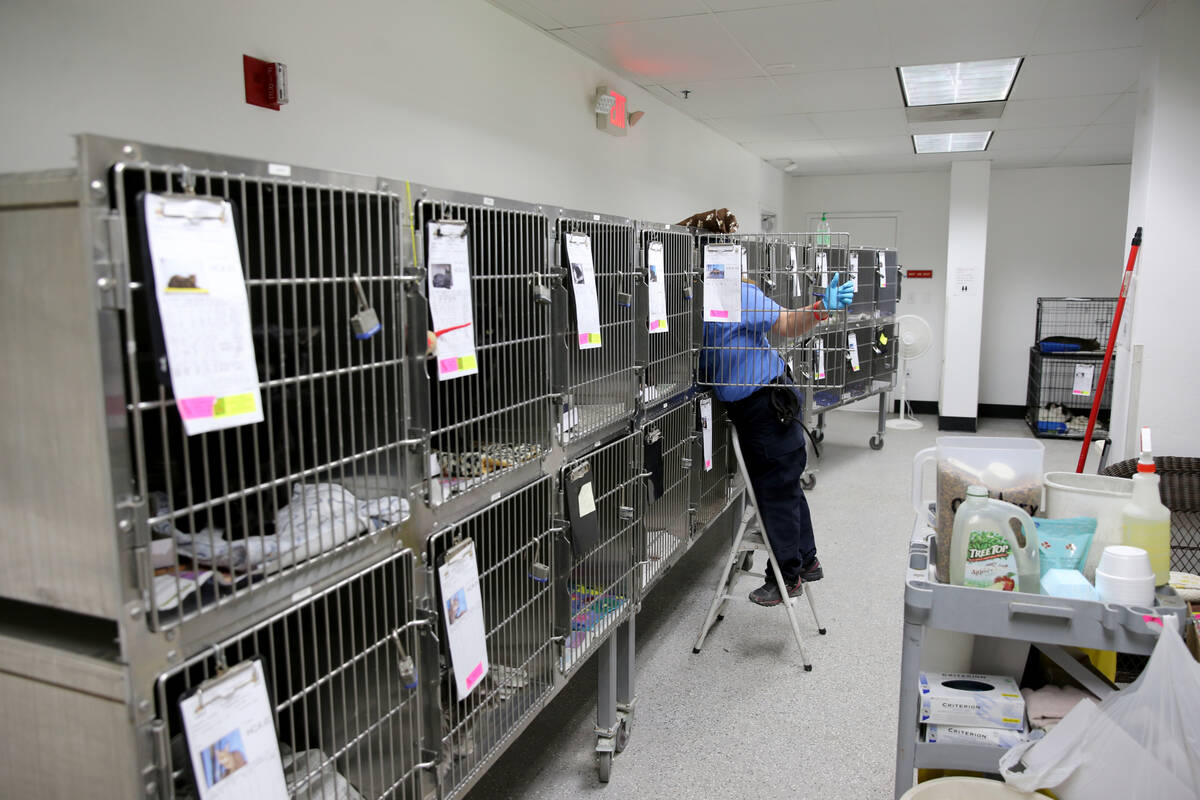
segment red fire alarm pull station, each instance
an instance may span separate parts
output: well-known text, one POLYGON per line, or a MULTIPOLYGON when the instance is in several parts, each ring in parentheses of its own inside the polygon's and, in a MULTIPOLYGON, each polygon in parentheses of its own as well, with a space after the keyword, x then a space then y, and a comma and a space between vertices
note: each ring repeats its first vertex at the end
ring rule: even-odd
POLYGON ((243 65, 245 85, 245 97, 246 103, 278 111, 282 105, 288 103, 288 93, 286 64, 266 61, 243 54, 243 65))

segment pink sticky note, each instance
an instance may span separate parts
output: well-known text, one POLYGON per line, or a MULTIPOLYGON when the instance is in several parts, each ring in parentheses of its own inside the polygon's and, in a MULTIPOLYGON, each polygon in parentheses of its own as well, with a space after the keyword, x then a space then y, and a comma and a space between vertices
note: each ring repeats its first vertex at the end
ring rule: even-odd
POLYGON ((481 661, 468 676, 466 682, 467 689, 473 687, 480 679, 483 676, 484 666, 481 661))
POLYGON ((589 334, 585 333, 581 333, 579 336, 579 343, 582 345, 589 343, 589 334))
POLYGON ((728 318, 729 315, 729 311, 719 310, 714 309, 710 311, 712 317, 723 318, 728 318))
POLYGON ((711 468, 712 464, 712 460, 706 460, 705 463, 705 467, 707 468, 711 468))
POLYGON ((176 401, 182 419, 211 418, 214 414, 214 408, 216 399, 213 395, 206 397, 180 398, 176 401))
POLYGON ((457 371, 459 367, 459 362, 458 358, 444 358, 439 361, 439 371, 443 373, 457 371))

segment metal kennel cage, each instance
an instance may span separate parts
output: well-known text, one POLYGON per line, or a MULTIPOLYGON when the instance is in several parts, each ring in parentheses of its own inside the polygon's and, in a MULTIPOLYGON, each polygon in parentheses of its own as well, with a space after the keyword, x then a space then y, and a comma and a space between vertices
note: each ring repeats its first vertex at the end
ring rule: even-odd
POLYGON ((689 391, 693 385, 697 342, 699 338, 699 318, 695 313, 693 275, 694 271, 695 241, 689 229, 671 224, 638 223, 638 253, 641 275, 639 280, 637 304, 639 361, 641 365, 640 396, 641 405, 648 412, 668 407, 674 398, 689 391), (666 314, 662 320, 650 318, 650 284, 662 280, 666 314), (663 274, 656 274, 660 254, 663 274))
POLYGON ((694 400, 693 421, 696 436, 694 440, 692 461, 694 466, 691 472, 691 493, 692 501, 690 517, 693 536, 698 535, 709 527, 725 510, 736 494, 735 479, 737 468, 732 449, 732 425, 720 404, 709 390, 698 395, 694 400), (712 431, 711 466, 706 466, 704 457, 702 420, 700 414, 700 403, 706 400, 712 401, 712 431))
POLYGON ((639 567, 637 575, 639 598, 644 596, 686 550, 691 533, 688 510, 691 498, 691 474, 694 468, 694 444, 696 439, 695 408, 691 402, 684 402, 645 423, 642 428, 645 499, 644 510, 638 530, 638 542, 635 557, 639 567))

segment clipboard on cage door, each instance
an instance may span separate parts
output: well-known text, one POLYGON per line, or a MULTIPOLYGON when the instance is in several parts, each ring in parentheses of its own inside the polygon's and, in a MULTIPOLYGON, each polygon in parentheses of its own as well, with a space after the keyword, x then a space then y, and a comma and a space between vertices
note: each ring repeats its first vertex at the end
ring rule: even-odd
POLYGON ((600 537, 593 474, 589 462, 583 462, 575 466, 568 468, 564 488, 568 517, 571 527, 571 538, 574 557, 577 561, 598 547, 600 537))
POLYGON ((455 220, 430 221, 427 226, 427 246, 428 260, 427 293, 432 330, 436 339, 434 360, 439 382, 477 374, 479 370, 475 342, 471 281, 469 230, 466 222, 455 220))
POLYGON ((568 265, 568 279, 571 285, 576 317, 577 347, 582 350, 602 348, 602 340, 598 298, 590 234, 570 233, 565 236, 565 246, 568 265))
POLYGON ((465 700, 489 673, 484 611, 474 539, 464 538, 456 543, 448 550, 437 569, 442 606, 440 610, 443 620, 454 674, 458 701, 465 700))
POLYGON ((267 689, 262 660, 255 658, 241 663, 202 683, 178 702, 199 800, 236 800, 247 796, 264 800, 287 800, 289 794, 284 774, 275 726, 273 708, 267 689))
POLYGON ((703 261, 703 322, 741 323, 741 289, 744 249, 737 244, 709 244, 704 246, 703 261))

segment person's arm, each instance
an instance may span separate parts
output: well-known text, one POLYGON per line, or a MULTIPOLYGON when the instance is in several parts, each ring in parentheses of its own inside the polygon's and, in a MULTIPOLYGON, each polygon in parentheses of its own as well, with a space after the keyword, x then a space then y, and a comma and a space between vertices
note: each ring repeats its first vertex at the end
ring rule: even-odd
POLYGON ((806 336, 818 322, 828 318, 829 314, 824 309, 823 302, 819 300, 812 305, 798 309, 788 309, 780 311, 777 320, 771 328, 771 333, 784 338, 800 338, 806 336))

